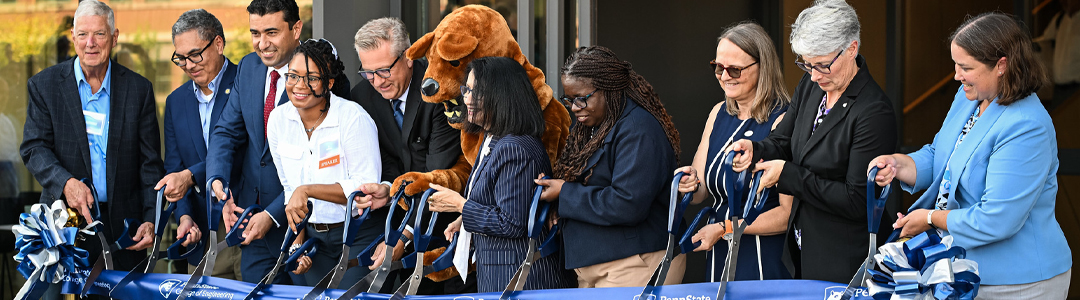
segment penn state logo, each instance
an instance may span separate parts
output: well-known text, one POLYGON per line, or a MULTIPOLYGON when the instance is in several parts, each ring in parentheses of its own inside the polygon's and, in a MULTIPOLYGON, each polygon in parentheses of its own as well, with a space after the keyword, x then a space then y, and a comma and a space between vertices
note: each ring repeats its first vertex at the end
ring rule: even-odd
POLYGON ((824 300, 840 300, 845 292, 846 288, 845 286, 832 286, 834 287, 829 287, 825 289, 824 300))
POLYGON ((158 287, 159 291, 163 297, 167 299, 171 297, 174 293, 179 293, 182 289, 184 282, 180 280, 174 279, 168 279, 161 282, 158 287))

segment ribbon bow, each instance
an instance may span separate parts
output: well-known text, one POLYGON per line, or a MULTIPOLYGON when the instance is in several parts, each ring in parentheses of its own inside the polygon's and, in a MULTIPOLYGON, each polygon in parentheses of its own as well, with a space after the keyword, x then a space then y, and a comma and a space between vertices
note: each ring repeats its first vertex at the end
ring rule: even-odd
POLYGON ((79 276, 83 274, 76 270, 88 268, 89 264, 88 251, 73 246, 77 235, 81 232, 87 234, 95 233, 75 227, 65 227, 71 216, 62 201, 58 200, 53 203, 51 207, 44 204, 33 204, 30 213, 21 213, 20 218, 20 224, 12 227, 16 235, 16 247, 19 251, 13 258, 19 263, 17 269, 27 280, 14 299, 36 299, 41 297, 50 283, 58 283, 66 275, 79 276))
POLYGON ((952 236, 939 237, 936 233, 925 232, 907 241, 887 243, 879 248, 879 253, 874 256, 875 260, 882 271, 869 270, 872 276, 867 282, 870 293, 875 300, 919 299, 936 300, 952 299, 969 300, 975 298, 981 280, 978 274, 978 266, 976 262, 964 258, 967 252, 964 248, 952 245, 953 241, 952 236))

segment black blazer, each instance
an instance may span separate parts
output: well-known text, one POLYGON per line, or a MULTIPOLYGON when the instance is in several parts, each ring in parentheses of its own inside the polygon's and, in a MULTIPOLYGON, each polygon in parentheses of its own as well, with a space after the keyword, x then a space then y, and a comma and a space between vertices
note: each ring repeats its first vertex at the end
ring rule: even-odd
MULTIPOLYGON (((897 129, 891 102, 871 76, 862 55, 855 58, 859 70, 843 94, 813 134, 813 126, 824 91, 805 74, 795 89, 787 115, 765 140, 754 142, 754 161, 779 159, 787 161, 777 183, 777 192, 795 196, 788 227, 785 263, 796 278, 832 281, 841 283, 849 281, 867 255, 868 239, 866 201, 866 169, 873 157, 896 152, 897 129), (802 250, 796 245, 793 227, 802 230, 802 250)), ((899 203, 886 212, 878 232, 879 244, 889 236, 899 203)))
POLYGON ((672 171, 677 167, 674 151, 660 122, 647 111, 630 99, 626 99, 626 105, 614 128, 604 137, 603 145, 588 159, 585 174, 591 173, 588 182, 584 182, 585 175, 579 176, 578 180, 564 183, 559 195, 558 205, 566 269, 573 269, 621 259, 632 255, 664 250, 667 242, 666 227, 672 171))
MULTIPOLYGON (((154 186, 165 174, 160 154, 160 139, 155 98, 150 81, 113 60, 110 65, 110 107, 106 174, 108 181, 108 219, 103 221, 107 226, 109 240, 113 240, 121 233, 123 218, 133 218, 153 223, 155 195, 154 186)), ((63 189, 68 178, 92 178, 91 159, 81 101, 74 73, 74 59, 69 59, 42 71, 30 78, 27 85, 29 100, 23 140, 20 150, 25 165, 43 187, 40 202, 45 203, 64 198, 63 189)))

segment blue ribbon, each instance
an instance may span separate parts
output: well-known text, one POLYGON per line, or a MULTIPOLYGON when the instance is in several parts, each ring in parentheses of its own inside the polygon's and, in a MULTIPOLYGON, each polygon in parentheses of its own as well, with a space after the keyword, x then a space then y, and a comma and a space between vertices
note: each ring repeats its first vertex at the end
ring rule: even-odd
POLYGON ((21 213, 20 218, 20 224, 13 227, 13 231, 16 235, 16 247, 18 251, 14 258, 18 263, 17 270, 27 280, 14 299, 39 299, 51 283, 58 283, 67 273, 73 273, 77 276, 83 274, 77 270, 89 268, 89 252, 74 246, 75 238, 80 232, 79 228, 71 227, 64 227, 69 215, 63 202, 58 199, 51 207, 41 204, 34 204, 30 213, 21 213))
POLYGON ((952 236, 947 236, 943 238, 929 231, 920 234, 904 242, 894 242, 882 246, 880 253, 875 258, 883 271, 871 271, 872 279, 868 282, 871 294, 874 299, 896 299, 892 296, 897 295, 901 299, 933 299, 942 300, 949 299, 970 300, 975 298, 981 280, 975 262, 965 259, 966 250, 958 246, 952 246, 952 236))

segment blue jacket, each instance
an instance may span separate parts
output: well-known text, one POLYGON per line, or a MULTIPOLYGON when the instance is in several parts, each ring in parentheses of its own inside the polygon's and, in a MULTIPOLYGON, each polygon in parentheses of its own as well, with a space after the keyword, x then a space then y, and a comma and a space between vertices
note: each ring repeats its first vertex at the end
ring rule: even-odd
MULTIPOLYGON (((201 128, 199 106, 193 87, 193 81, 189 80, 177 88, 167 97, 164 116, 165 169, 167 174, 186 170, 191 171, 196 185, 178 202, 175 215, 178 222, 180 216, 190 215, 202 232, 207 232, 207 216, 205 194, 206 171, 205 162, 207 151, 201 128)), ((212 131, 230 97, 237 66, 229 61, 215 91, 215 99, 211 114, 210 127, 212 131)), ((196 251, 188 260, 192 265, 198 265, 204 251, 196 251)), ((234 165, 231 178, 239 178, 240 165, 234 165)), ((209 235, 203 235, 204 246, 209 235)), ((238 188, 239 184, 232 184, 232 188, 238 188)), ((237 156, 234 160, 241 159, 237 156)))
POLYGON ((959 90, 944 122, 933 142, 910 154, 917 168, 917 178, 914 186, 902 185, 905 191, 912 192, 927 190, 910 209, 933 208, 946 163, 951 155, 952 186, 947 225, 956 245, 967 248, 967 258, 978 263, 983 285, 1020 284, 1041 281, 1063 273, 1072 267, 1071 251, 1055 216, 1058 162, 1056 135, 1051 118, 1034 93, 1005 107, 995 102, 988 106, 954 153, 954 146, 962 128, 976 107, 976 103, 965 98, 963 91, 959 90))
MULTIPOLYGON (((265 135, 263 112, 265 98, 263 96, 267 67, 254 52, 245 56, 239 64, 229 100, 221 114, 211 136, 206 158, 206 177, 221 176, 233 186, 240 186, 232 191, 236 205, 242 208, 258 203, 272 216, 279 226, 273 228, 264 236, 272 249, 280 245, 288 222, 284 212, 283 189, 276 172, 276 168, 269 150, 265 135), (242 176, 238 179, 232 176, 233 163, 241 163, 242 176), (244 160, 234 161, 235 155, 241 155, 244 160)), ((278 98, 278 106, 289 101, 284 91, 278 98)), ((224 228, 218 227, 219 234, 224 234, 224 228)), ((201 182, 199 186, 205 186, 207 182, 201 182)))
POLYGON ((564 183, 559 195, 559 212, 566 268, 573 269, 621 259, 632 255, 665 250, 667 241, 667 217, 672 170, 677 167, 673 149, 659 121, 648 112, 627 98, 625 109, 610 132, 604 138, 603 144, 587 161, 587 168, 577 181, 564 183), (583 182, 590 171, 591 175, 588 182, 583 182))

